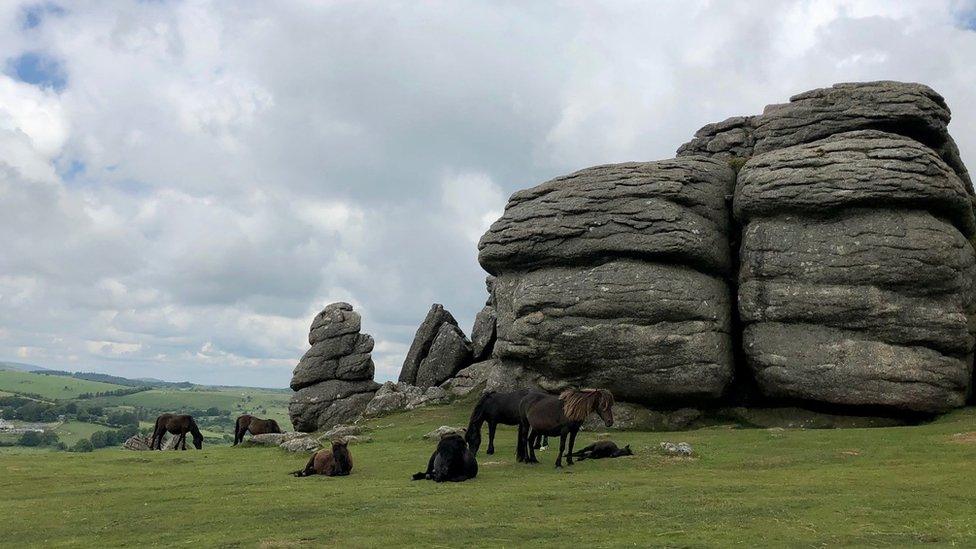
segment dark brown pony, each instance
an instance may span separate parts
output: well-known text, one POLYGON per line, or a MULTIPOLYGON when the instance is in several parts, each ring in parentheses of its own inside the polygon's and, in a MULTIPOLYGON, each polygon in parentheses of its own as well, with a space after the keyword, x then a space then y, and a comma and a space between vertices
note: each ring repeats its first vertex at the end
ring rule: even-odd
POLYGON ((579 390, 569 389, 564 391, 557 397, 547 394, 529 394, 521 400, 519 407, 520 417, 517 453, 518 462, 537 463, 533 446, 528 442, 538 435, 560 436, 560 446, 555 466, 561 469, 563 455, 566 449, 566 440, 569 436, 569 446, 567 456, 567 464, 573 465, 572 455, 576 437, 582 423, 591 412, 596 412, 609 428, 613 423, 612 407, 614 403, 614 397, 610 391, 603 389, 585 389, 579 390))
POLYGON ((196 449, 202 449, 203 436, 191 415, 181 415, 165 413, 157 417, 150 445, 151 450, 162 450, 162 440, 167 432, 177 437, 177 441, 174 449, 179 448, 182 444, 182 450, 186 450, 186 434, 190 432, 193 436, 193 444, 196 449))
POLYGON ((261 419, 248 414, 238 416, 235 426, 235 436, 233 445, 236 445, 243 441, 245 433, 249 432, 253 435, 276 433, 283 433, 275 420, 271 419, 261 419))
POLYGON ((342 439, 332 440, 332 449, 323 449, 316 452, 309 460, 304 469, 293 471, 292 475, 298 477, 304 477, 318 474, 328 476, 345 476, 350 474, 353 466, 351 455, 347 447, 347 442, 342 439))

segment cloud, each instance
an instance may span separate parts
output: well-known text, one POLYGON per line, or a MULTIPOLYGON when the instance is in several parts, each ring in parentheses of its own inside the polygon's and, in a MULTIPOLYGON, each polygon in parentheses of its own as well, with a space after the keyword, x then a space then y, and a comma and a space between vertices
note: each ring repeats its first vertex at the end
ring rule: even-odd
POLYGON ((231 384, 287 385, 292 368, 306 348, 308 324, 328 301, 350 301, 363 315, 363 330, 375 336, 378 379, 395 378, 414 332, 432 302, 444 303, 467 331, 484 301, 484 274, 477 263, 476 241, 514 191, 591 164, 669 157, 699 126, 734 115, 752 114, 799 91, 840 81, 888 78, 927 82, 944 94, 955 111, 951 128, 965 159, 976 159, 976 38, 973 3, 872 1, 720 2, 405 3, 292 3, 269 9, 264 3, 158 2, 80 0, 76 2, 4 2, 0 8, 0 263, 0 355, 52 367, 231 384))

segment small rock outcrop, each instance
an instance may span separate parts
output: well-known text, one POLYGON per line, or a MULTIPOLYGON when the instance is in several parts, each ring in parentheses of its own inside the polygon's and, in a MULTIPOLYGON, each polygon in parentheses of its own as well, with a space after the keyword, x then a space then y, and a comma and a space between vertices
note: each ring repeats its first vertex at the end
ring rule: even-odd
POLYGON ((134 435, 125 441, 122 445, 124 449, 136 451, 150 451, 150 441, 149 437, 138 435, 134 435))
POLYGON ((472 363, 472 345, 461 330, 453 316, 441 304, 434 304, 417 331, 400 372, 399 381, 425 389, 439 385, 453 376, 461 369, 472 363))
POLYGON ((727 162, 705 157, 691 157, 654 162, 618 164, 589 168, 513 194, 503 215, 480 240, 479 261, 495 278, 493 295, 498 327, 494 358, 578 386, 596 386, 611 389, 619 399, 649 403, 719 398, 732 379, 731 301, 727 278, 733 267, 729 244, 730 214, 725 204, 735 177, 727 162))
POLYGON ((472 357, 474 362, 478 362, 490 359, 493 351, 496 337, 496 316, 493 298, 494 277, 490 276, 486 280, 486 284, 489 294, 489 298, 483 308, 477 315, 471 332, 472 350, 472 357))
POLYGON ((293 372, 291 388, 296 391, 289 405, 289 414, 296 431, 310 432, 354 419, 360 415, 379 387, 373 380, 374 370, 371 354, 374 344, 372 336, 360 333, 361 318, 348 303, 339 302, 328 305, 313 320, 309 334, 310 347, 293 372))
POLYGON ((385 382, 378 390, 373 398, 367 405, 363 413, 364 417, 377 417, 399 411, 411 410, 420 407, 435 404, 444 404, 449 402, 449 396, 446 390, 437 386, 428 387, 424 389, 404 382, 385 382))

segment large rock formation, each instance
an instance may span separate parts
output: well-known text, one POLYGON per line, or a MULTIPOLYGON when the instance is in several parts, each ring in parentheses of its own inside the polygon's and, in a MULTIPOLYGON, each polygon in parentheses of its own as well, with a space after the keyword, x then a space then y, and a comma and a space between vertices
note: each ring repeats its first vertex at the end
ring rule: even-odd
POLYGON ((481 238, 479 261, 495 277, 494 294, 497 330, 494 357, 578 385, 594 385, 611 389, 621 399, 646 402, 719 398, 732 378, 730 295, 725 279, 733 268, 728 240, 730 217, 725 202, 732 189, 735 174, 726 162, 700 156, 655 162, 611 165, 586 169, 518 193, 512 196, 501 219, 481 238))
POLYGON ((450 378, 460 370, 472 363, 472 344, 462 332, 453 316, 441 304, 433 304, 429 312, 417 331, 400 372, 399 381, 425 389, 439 385, 450 378))
POLYGON ((841 84, 796 95, 786 104, 768 106, 762 115, 735 117, 700 129, 672 160, 593 167, 513 194, 504 214, 481 239, 479 261, 496 278, 493 294, 497 338, 493 355, 505 371, 529 371, 561 382, 610 388, 622 400, 652 404, 700 403, 720 398, 736 374, 739 384, 755 384, 766 398, 838 407, 931 413, 962 405, 971 387, 976 314, 976 257, 970 240, 976 233, 972 181, 946 128, 951 116, 943 98, 925 85, 890 82, 841 84))
POLYGON ((348 303, 338 302, 329 305, 314 318, 308 338, 311 347, 305 354, 293 372, 291 387, 296 392, 289 405, 289 414, 296 431, 311 432, 359 417, 379 387, 373 380, 374 366, 371 357, 374 342, 371 336, 360 333, 361 318, 348 303))

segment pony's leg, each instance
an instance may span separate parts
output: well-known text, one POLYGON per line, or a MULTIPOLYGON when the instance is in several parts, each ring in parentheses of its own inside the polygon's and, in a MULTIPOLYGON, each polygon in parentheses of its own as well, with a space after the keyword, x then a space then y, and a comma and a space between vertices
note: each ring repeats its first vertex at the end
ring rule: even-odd
POLYGON ((488 447, 486 452, 489 456, 494 454, 494 446, 493 444, 497 427, 497 423, 493 421, 488 422, 489 442, 488 447))
POLYGON ((538 463, 538 462, 532 442, 533 438, 537 436, 536 432, 530 426, 525 439, 526 451, 529 457, 527 461, 530 463, 538 463))
POLYGON ((540 444, 540 449, 548 449, 549 445, 548 435, 542 436, 542 440, 540 444))
POLYGON ((566 440, 566 434, 564 433, 560 435, 560 446, 555 467, 558 468, 562 468, 562 457, 565 450, 566 440))
POLYGON ((572 453, 574 448, 576 436, 577 436, 577 430, 571 430, 570 433, 568 450, 567 459, 567 465, 573 465, 573 457, 572 453))
POLYGON ((523 462, 527 461, 527 456, 525 450, 525 445, 523 441, 526 435, 526 431, 527 427, 524 422, 520 421, 518 426, 517 445, 517 462, 523 462))

